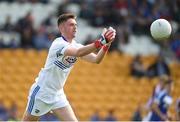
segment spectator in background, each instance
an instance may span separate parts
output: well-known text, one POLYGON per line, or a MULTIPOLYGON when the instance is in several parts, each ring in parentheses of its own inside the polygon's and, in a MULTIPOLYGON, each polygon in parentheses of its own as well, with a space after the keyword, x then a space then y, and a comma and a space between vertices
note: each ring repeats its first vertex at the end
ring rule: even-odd
POLYGON ((49 27, 53 26, 53 21, 52 23, 53 20, 52 19, 54 18, 54 14, 50 13, 52 14, 48 14, 50 15, 43 21, 41 27, 43 25, 47 27, 49 27))
POLYGON ((50 46, 52 41, 49 40, 48 35, 48 34, 43 26, 41 26, 37 32, 33 39, 33 44, 35 47, 35 48, 39 50, 44 49, 48 49, 50 46))
POLYGON ((114 112, 114 109, 110 109, 108 112, 108 114, 105 118, 104 121, 117 121, 117 119, 114 114, 115 110, 114 112))
POLYGON ((81 18, 89 20, 92 19, 93 10, 91 9, 92 7, 85 1, 83 1, 80 5, 81 8, 80 11, 79 15, 81 18))
POLYGON ((144 67, 143 66, 142 62, 140 58, 141 58, 140 55, 137 55, 133 60, 131 66, 130 65, 131 71, 131 75, 139 78, 145 76, 146 75, 146 71, 144 67))
POLYGON ((151 65, 148 67, 147 74, 149 77, 155 77, 163 75, 167 75, 170 76, 170 70, 168 65, 165 61, 161 54, 162 53, 160 53, 157 58, 155 62, 151 65))
POLYGON ((94 114, 90 117, 90 121, 102 121, 101 116, 100 118, 99 111, 97 109, 94 114))
POLYGON ((17 110, 18 112, 17 108, 17 104, 16 106, 15 102, 13 102, 8 112, 9 116, 8 114, 8 121, 17 121, 17 110))
POLYGON ((174 38, 172 42, 170 42, 170 46, 176 57, 180 62, 180 32, 178 33, 174 36, 174 38))
POLYGON ((136 110, 133 115, 131 120, 134 121, 142 121, 142 106, 140 105, 139 104, 136 110))
POLYGON ((60 4, 59 5, 57 9, 57 14, 56 15, 58 16, 64 13, 67 13, 67 10, 66 9, 69 4, 70 4, 70 0, 62 0, 64 1, 60 4))
POLYGON ((1 34, 0 35, 0 48, 4 48, 4 42, 3 44, 4 40, 1 34))
POLYGON ((20 19, 17 24, 16 29, 20 34, 21 36, 21 47, 25 48, 29 48, 33 47, 33 43, 32 39, 34 34, 34 29, 33 25, 34 23, 34 19, 31 12, 28 12, 25 17, 20 19))
POLYGON ((0 100, 0 121, 7 121, 8 119, 8 111, 4 104, 2 100, 0 100))
MULTIPOLYGON (((120 17, 121 18, 124 20, 126 16, 127 18, 128 14, 128 1, 126 0, 115 0, 113 7, 117 10, 117 13, 120 17)), ((122 20, 121 19, 121 21, 122 21, 122 20)))
POLYGON ((172 3, 174 4, 172 8, 173 9, 172 13, 175 14, 173 16, 175 21, 178 23, 180 23, 180 1, 178 0, 176 0, 176 1, 172 3))
POLYGON ((139 35, 140 34, 147 34, 149 31, 149 24, 150 24, 147 18, 149 18, 151 12, 150 9, 149 5, 147 1, 143 1, 141 2, 137 2, 136 5, 137 9, 135 11, 135 15, 134 15, 135 17, 133 22, 132 29, 134 33, 139 35), (142 7, 139 7, 140 6, 142 7))
POLYGON ((94 13, 92 17, 94 19, 91 20, 91 24, 96 27, 103 27, 101 26, 105 25, 105 14, 103 9, 101 8, 104 6, 100 5, 99 6, 95 6, 95 10, 94 13))
POLYGON ((14 30, 14 26, 11 22, 11 16, 7 16, 6 19, 5 23, 2 28, 3 31, 8 32, 12 32, 14 30))

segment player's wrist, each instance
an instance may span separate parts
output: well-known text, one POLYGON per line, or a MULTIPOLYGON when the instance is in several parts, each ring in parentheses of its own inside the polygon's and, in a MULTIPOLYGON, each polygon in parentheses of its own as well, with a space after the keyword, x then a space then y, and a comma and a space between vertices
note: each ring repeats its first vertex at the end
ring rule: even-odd
POLYGON ((109 46, 108 45, 104 45, 102 48, 104 52, 107 52, 109 50, 109 46))
POLYGON ((100 49, 103 45, 100 40, 96 40, 94 43, 94 46, 98 49, 100 49))

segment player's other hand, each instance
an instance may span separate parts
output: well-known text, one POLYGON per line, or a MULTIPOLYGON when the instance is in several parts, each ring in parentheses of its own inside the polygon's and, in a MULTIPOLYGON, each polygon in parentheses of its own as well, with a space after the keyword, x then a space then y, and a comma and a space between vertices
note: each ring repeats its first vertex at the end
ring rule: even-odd
POLYGON ((103 45, 108 43, 112 43, 110 42, 114 41, 116 34, 116 30, 114 28, 110 27, 108 29, 104 28, 102 34, 101 42, 103 45))

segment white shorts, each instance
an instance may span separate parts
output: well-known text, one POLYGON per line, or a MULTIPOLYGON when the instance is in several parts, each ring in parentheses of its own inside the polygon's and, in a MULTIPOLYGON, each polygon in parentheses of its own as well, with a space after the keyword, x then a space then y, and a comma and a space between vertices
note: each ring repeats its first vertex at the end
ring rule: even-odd
POLYGON ((26 111, 30 114, 36 116, 41 116, 51 111, 52 110, 59 108, 61 108, 69 105, 69 103, 67 99, 62 99, 59 101, 53 102, 55 103, 50 103, 50 104, 45 102, 38 98, 36 98, 36 94, 37 94, 40 88, 39 86, 36 86, 33 91, 31 95, 28 100, 28 104, 26 108, 26 111))

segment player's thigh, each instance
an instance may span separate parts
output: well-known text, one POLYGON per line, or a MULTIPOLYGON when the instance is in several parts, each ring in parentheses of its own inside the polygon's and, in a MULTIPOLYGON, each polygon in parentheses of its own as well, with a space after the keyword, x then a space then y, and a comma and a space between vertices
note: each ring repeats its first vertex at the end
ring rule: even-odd
POLYGON ((39 117, 38 116, 34 116, 30 114, 26 111, 25 111, 23 116, 22 121, 38 121, 39 119, 39 117))
POLYGON ((78 121, 73 111, 73 110, 70 105, 67 105, 67 106, 59 108, 57 108, 53 110, 52 110, 59 119, 65 121, 78 121))
POLYGON ((34 98, 30 98, 29 100, 28 98, 28 102, 25 113, 24 112, 23 120, 26 121, 36 121, 40 118, 39 117, 47 113, 51 110, 52 106, 51 104, 48 104, 44 102, 39 99, 34 98))

